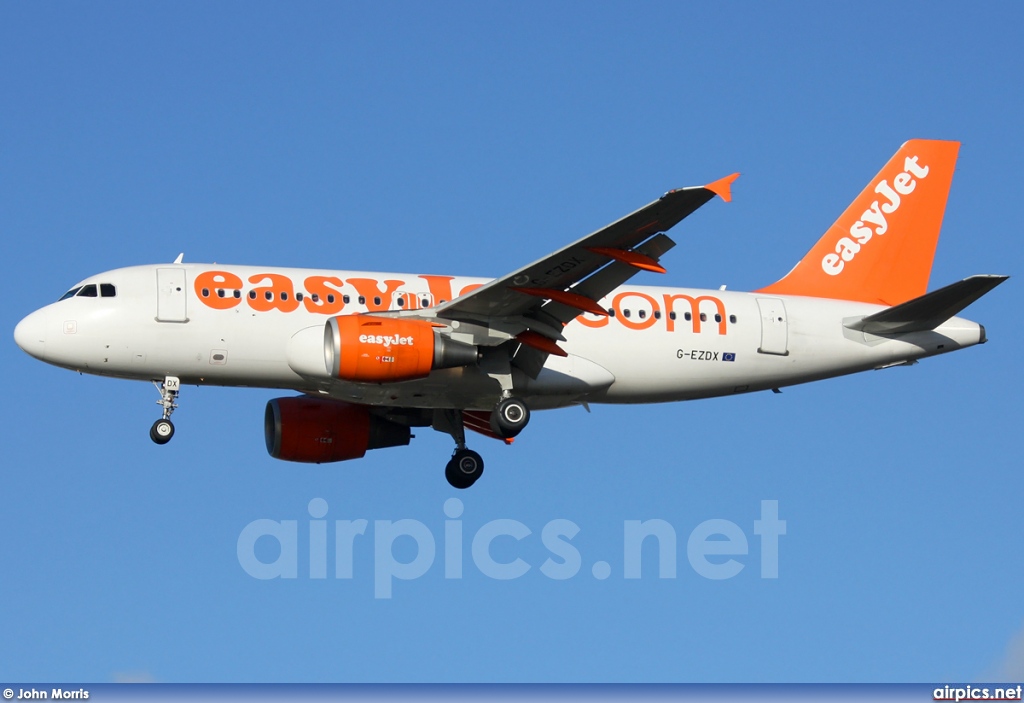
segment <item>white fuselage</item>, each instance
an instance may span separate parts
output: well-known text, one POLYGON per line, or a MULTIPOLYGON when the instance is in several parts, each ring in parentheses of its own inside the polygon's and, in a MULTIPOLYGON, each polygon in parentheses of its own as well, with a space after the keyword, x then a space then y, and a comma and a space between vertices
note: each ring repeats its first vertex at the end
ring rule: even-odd
MULTIPOLYGON (((477 366, 438 370, 425 379, 387 384, 355 384, 295 371, 310 368, 298 357, 320 354, 324 323, 333 315, 431 307, 488 281, 478 278, 195 264, 169 264, 118 269, 94 276, 78 285, 112 284, 116 295, 62 299, 27 316, 14 333, 20 347, 45 362, 87 373, 139 380, 157 380, 176 375, 185 384, 287 388, 372 405, 490 410, 499 394, 498 384, 477 366)), ((882 306, 804 297, 625 285, 599 301, 613 316, 582 315, 564 328, 566 357, 550 356, 537 379, 514 373, 515 391, 537 410, 580 403, 639 403, 684 400, 763 390, 907 362, 984 342, 983 327, 955 316, 934 330, 887 338, 848 330, 843 323, 881 310, 882 306)))

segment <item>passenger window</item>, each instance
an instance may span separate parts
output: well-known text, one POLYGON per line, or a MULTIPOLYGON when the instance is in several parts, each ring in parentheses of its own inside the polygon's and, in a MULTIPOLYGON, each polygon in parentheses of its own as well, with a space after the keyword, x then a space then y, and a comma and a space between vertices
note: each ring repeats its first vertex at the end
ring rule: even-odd
POLYGON ((203 288, 201 291, 201 296, 205 298, 209 297, 210 293, 208 288, 203 288))
POLYGON ((661 312, 656 310, 654 313, 655 320, 656 319, 661 319, 661 312))
POLYGON ((707 320, 707 318, 706 313, 700 313, 700 321, 702 322, 706 322, 707 320))
POLYGON ((675 311, 671 311, 669 314, 669 318, 672 320, 676 320, 676 316, 677 318, 675 311))
POLYGON ((81 289, 81 287, 77 287, 68 291, 62 296, 58 300, 64 300, 75 296, 81 289))
POLYGON ((376 306, 380 306, 381 304, 381 299, 379 296, 375 296, 373 300, 374 300, 374 305, 376 306))
POLYGON ((718 323, 722 322, 722 318, 721 315, 716 313, 715 316, 715 322, 719 322, 718 323))
POLYGON ((730 323, 731 323, 735 324, 737 321, 736 315, 730 315, 729 318, 730 323))
POLYGON ((241 291, 237 289, 236 288, 233 292, 233 297, 237 299, 240 299, 241 295, 241 291))
MULTIPOLYGON (((343 294, 342 299, 344 304, 349 304, 350 302, 350 296, 347 294, 343 294)), ((330 301, 333 302, 333 301, 334 300, 330 301)))
POLYGON ((319 300, 318 294, 311 294, 311 300, 315 303, 317 303, 319 300))
POLYGON ((646 311, 642 309, 638 311, 638 316, 643 320, 646 316, 646 311))
POLYGON ((363 296, 359 296, 358 298, 358 302, 360 305, 364 305, 366 301, 365 297, 363 296))
POLYGON ((94 284, 89 284, 81 288, 78 294, 79 297, 97 297, 97 286, 94 284))
POLYGON ((305 295, 301 292, 297 292, 295 295, 296 300, 300 302, 303 300, 304 296, 305 295))
POLYGON ((686 312, 685 314, 684 312, 684 318, 687 322, 692 320, 692 315, 690 312, 686 312))
POLYGON ((608 312, 609 317, 615 317, 616 313, 614 308, 609 308, 607 312, 608 312))
POLYGON ((219 298, 224 298, 225 296, 225 290, 223 289, 217 289, 216 291, 218 299, 219 298))
POLYGON ((272 301, 274 296, 272 291, 266 291, 265 294, 265 299, 268 301, 272 301))
POLYGON ((280 294, 280 298, 283 302, 284 301, 288 299, 288 293, 282 291, 280 294))
POLYGON ((626 318, 630 318, 631 314, 630 310, 628 309, 624 309, 623 312, 623 316, 626 318))
POLYGON ((254 301, 257 297, 255 290, 250 290, 252 291, 249 291, 248 297, 254 301))
POLYGON ((116 290, 114 284, 105 283, 100 285, 100 291, 101 297, 116 297, 116 290))
POLYGON ((335 303, 335 296, 332 294, 328 294, 327 297, 327 302, 331 304, 335 303))

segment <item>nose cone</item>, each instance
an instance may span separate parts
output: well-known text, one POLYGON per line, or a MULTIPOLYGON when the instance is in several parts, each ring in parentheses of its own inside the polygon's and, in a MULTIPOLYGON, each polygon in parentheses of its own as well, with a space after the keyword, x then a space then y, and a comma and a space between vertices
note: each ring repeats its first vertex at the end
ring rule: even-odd
POLYGON ((17 344, 23 351, 38 359, 44 359, 46 339, 46 323, 42 311, 37 311, 27 316, 19 322, 14 331, 14 337, 17 344))

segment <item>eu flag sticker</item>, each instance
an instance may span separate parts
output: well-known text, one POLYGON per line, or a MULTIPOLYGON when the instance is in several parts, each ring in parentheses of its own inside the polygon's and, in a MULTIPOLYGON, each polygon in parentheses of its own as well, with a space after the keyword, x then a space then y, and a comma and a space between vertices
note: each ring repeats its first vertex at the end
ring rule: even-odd
POLYGON ((736 358, 736 354, 731 352, 724 352, 722 355, 722 360, 726 362, 734 362, 736 358))

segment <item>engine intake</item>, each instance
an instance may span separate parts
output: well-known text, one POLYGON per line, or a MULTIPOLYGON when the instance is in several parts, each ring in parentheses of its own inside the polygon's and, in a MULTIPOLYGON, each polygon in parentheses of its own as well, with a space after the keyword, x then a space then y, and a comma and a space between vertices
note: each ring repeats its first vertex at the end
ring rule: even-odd
POLYGON ((479 352, 476 346, 442 337, 432 323, 419 320, 406 320, 363 315, 345 315, 331 318, 325 326, 324 351, 327 370, 332 377, 347 381, 384 383, 411 380, 426 377, 432 370, 469 365, 478 362, 479 352))
POLYGON ((304 396, 271 399, 267 404, 265 414, 265 438, 268 452, 272 457, 288 461, 312 463, 336 462, 363 457, 368 450, 409 444, 411 436, 410 428, 373 415, 368 406, 356 405, 334 400, 304 396))

